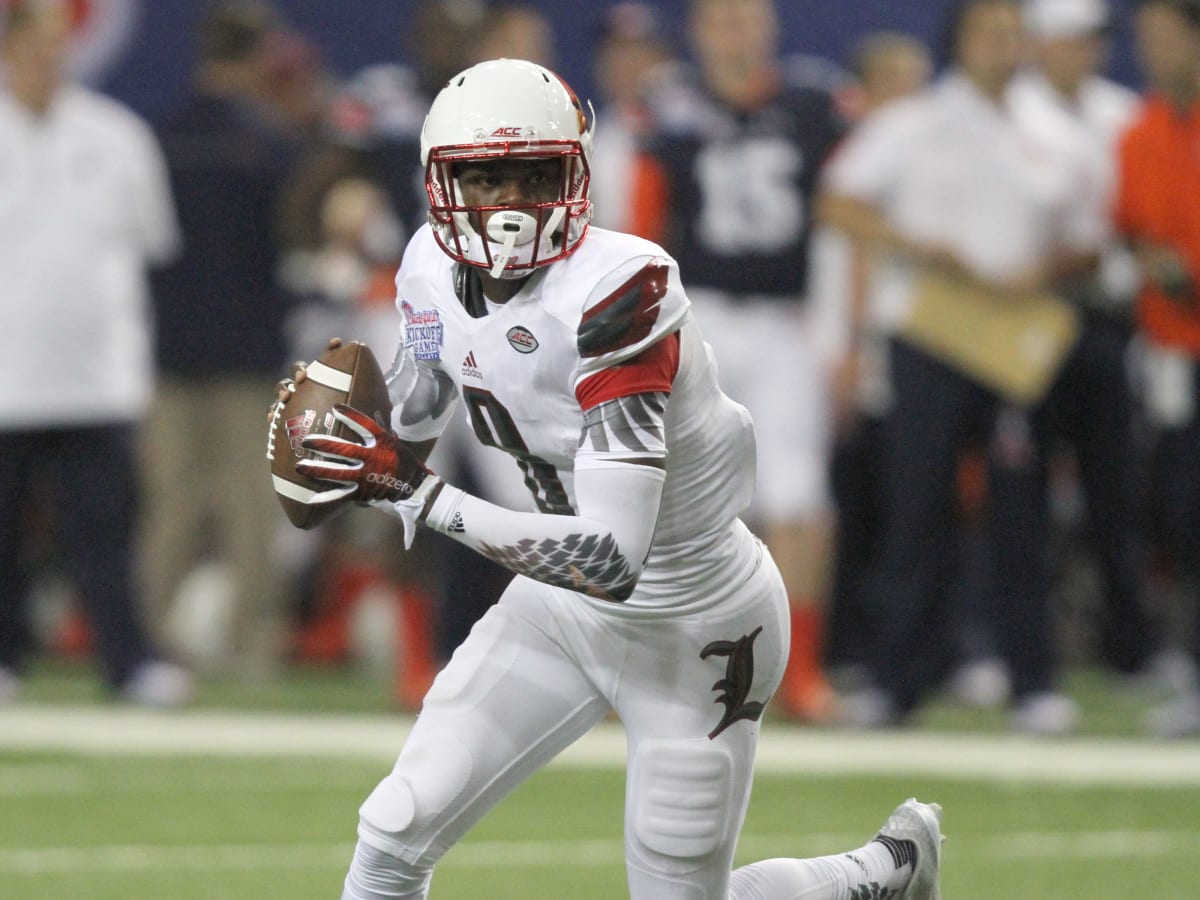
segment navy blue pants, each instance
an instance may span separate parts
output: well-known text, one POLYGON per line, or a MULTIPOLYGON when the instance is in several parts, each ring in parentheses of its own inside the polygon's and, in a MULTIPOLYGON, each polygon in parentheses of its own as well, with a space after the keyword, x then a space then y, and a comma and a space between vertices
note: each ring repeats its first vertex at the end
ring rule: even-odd
MULTIPOLYGON (((834 571, 824 659, 828 667, 865 667, 874 653, 880 631, 888 629, 888 623, 873 616, 863 597, 863 582, 876 557, 881 539, 883 423, 879 417, 862 417, 835 447, 832 463, 832 486, 838 517, 834 571)), ((951 662, 963 662, 997 655, 993 552, 985 527, 955 512, 954 522, 958 532, 949 551, 954 557, 937 589, 951 594, 937 603, 953 619, 947 626, 951 662)), ((982 446, 990 436, 983 432, 967 437, 970 445, 982 446)), ((991 420, 984 420, 979 427, 991 430, 991 420)))
POLYGON ((93 631, 106 682, 116 689, 152 654, 144 629, 133 583, 133 565, 136 494, 134 426, 121 425, 0 432, 0 634, 0 664, 19 671, 30 646, 25 603, 30 580, 29 539, 30 522, 49 511, 58 559, 73 581, 93 631), (48 499, 50 509, 32 507, 48 499))
MULTIPOLYGON (((1036 539, 1049 541, 1046 523, 1046 455, 1061 441, 1075 452, 1086 509, 1086 546, 1096 560, 1104 587, 1097 630, 1101 660, 1117 671, 1131 673, 1145 666, 1158 643, 1144 603, 1145 547, 1138 508, 1138 459, 1132 433, 1135 415, 1125 358, 1128 336, 1120 326, 1099 320, 1086 322, 1079 339, 1043 404, 1030 418, 1035 454, 1010 466, 993 452, 993 488, 1008 493, 1009 509, 1017 509, 1036 539)), ((1038 548, 1030 541, 1023 552, 1032 552, 1038 548)))
MULTIPOLYGON (((961 532, 957 517, 957 469, 962 450, 990 426, 998 405, 998 397, 975 382, 904 342, 893 340, 890 352, 894 404, 880 425, 879 528, 874 557, 861 582, 863 607, 874 617, 874 637, 867 660, 872 682, 887 692, 900 715, 910 712, 942 677, 956 656, 958 613, 953 607, 954 591, 949 589, 961 571, 961 532)), ((1033 582, 1039 581, 1040 571, 1029 570, 1033 582)))
POLYGON ((1011 667, 1016 697, 1054 689, 1057 650, 1050 605, 1051 564, 1046 459, 1055 438, 1066 438, 1077 452, 1087 501, 1090 541, 1106 581, 1100 647, 1109 664, 1130 672, 1144 663, 1155 644, 1142 602, 1143 568, 1136 513, 1136 461, 1131 438, 1132 408, 1123 365, 1124 336, 1112 329, 1088 326, 1042 404, 1030 412, 1005 409, 995 394, 918 350, 898 341, 892 343, 892 370, 896 404, 882 425, 882 528, 877 557, 863 581, 864 598, 876 615, 879 637, 870 660, 873 680, 890 693, 901 714, 911 710, 936 682, 953 656, 954 593, 946 590, 960 561, 959 531, 955 518, 955 471, 960 451, 974 434, 989 433, 989 504, 986 543, 990 555, 995 642, 1011 667))
MULTIPOLYGON (((1168 557, 1174 569, 1193 580, 1200 580, 1200 362, 1194 365, 1195 412, 1187 424, 1179 428, 1164 429, 1156 435, 1151 455, 1149 479, 1150 519, 1153 538, 1168 557)), ((1200 619, 1193 626, 1193 654, 1200 662, 1200 619)))

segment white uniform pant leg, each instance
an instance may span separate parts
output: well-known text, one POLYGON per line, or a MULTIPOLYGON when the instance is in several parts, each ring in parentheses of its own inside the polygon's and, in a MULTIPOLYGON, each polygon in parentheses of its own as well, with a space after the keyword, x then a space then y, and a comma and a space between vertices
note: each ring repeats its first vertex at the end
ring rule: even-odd
POLYGON ((830 505, 828 471, 832 437, 827 383, 816 342, 817 332, 801 299, 740 298, 711 290, 691 289, 690 294, 701 333, 715 354, 722 391, 748 409, 755 423, 757 482, 750 516, 759 524, 803 522, 827 512, 830 505))
POLYGON ((734 851, 749 801, 762 707, 780 684, 789 638, 786 596, 778 571, 764 548, 762 563, 741 593, 715 609, 696 614, 620 626, 642 632, 627 643, 628 656, 621 671, 615 705, 628 731, 629 748, 625 827, 627 873, 631 900, 726 900, 734 851))
POLYGON ((557 634, 555 606, 573 600, 562 591, 517 577, 498 602, 480 620, 437 677, 393 769, 360 807, 359 842, 397 859, 402 878, 427 877, 435 863, 499 800, 600 721, 611 707, 562 646, 557 634))

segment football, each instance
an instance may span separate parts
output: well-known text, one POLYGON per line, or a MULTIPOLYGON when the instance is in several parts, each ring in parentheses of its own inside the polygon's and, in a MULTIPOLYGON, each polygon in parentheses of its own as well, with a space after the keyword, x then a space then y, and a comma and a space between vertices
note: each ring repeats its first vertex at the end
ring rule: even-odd
POLYGON ((332 410, 337 402, 349 405, 384 423, 389 423, 392 409, 383 373, 375 356, 365 344, 334 339, 323 354, 307 366, 306 375, 286 401, 277 400, 272 408, 266 455, 276 495, 291 524, 302 529, 311 529, 332 518, 354 502, 350 498, 320 503, 316 497, 333 486, 296 471, 297 460, 314 456, 300 446, 302 439, 311 433, 356 439, 348 429, 334 420, 332 410))

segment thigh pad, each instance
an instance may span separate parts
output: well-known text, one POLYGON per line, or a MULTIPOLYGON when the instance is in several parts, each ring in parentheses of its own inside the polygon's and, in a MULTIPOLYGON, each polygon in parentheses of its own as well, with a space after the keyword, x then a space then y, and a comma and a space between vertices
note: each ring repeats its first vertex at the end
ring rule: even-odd
POLYGON ((691 859, 705 856, 717 850, 727 839, 727 832, 735 818, 732 791, 733 758, 727 747, 706 739, 696 740, 647 739, 640 744, 632 764, 634 784, 631 798, 635 806, 632 819, 635 836, 650 851, 669 857, 691 859))

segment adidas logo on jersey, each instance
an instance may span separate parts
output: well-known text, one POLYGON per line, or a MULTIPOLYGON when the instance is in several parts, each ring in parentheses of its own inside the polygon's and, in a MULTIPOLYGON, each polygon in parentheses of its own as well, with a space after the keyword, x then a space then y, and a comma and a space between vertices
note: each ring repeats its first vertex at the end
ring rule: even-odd
POLYGON ((470 351, 463 361, 462 368, 462 376, 469 377, 483 380, 483 374, 477 366, 473 351, 470 351))
POLYGON ((447 528, 448 531, 452 533, 461 533, 465 532, 465 526, 461 513, 456 512, 453 516, 447 528))

